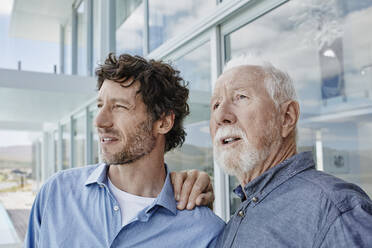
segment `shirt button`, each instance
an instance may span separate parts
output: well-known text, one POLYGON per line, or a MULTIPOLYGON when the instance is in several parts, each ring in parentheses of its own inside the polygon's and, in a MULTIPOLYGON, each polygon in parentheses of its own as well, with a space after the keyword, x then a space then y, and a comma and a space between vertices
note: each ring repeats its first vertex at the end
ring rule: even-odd
POLYGON ((253 197, 252 200, 252 202, 256 203, 257 201, 258 203, 258 198, 257 197, 253 197))
POLYGON ((244 217, 244 211, 242 210, 241 209, 238 213, 238 214, 240 217, 244 217))
POLYGON ((120 210, 118 209, 120 208, 116 205, 112 208, 116 211, 120 210))
POLYGON ((104 188, 104 185, 102 184, 99 185, 100 188, 104 188))

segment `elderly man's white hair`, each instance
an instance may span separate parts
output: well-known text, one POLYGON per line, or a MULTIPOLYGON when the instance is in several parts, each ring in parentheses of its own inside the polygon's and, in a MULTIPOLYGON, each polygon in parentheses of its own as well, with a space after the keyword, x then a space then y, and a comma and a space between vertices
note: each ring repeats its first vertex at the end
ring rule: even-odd
POLYGON ((224 67, 224 72, 234 67, 246 65, 258 66, 262 67, 265 74, 265 77, 264 81, 267 91, 273 100, 277 108, 282 103, 289 100, 296 100, 297 98, 292 79, 290 77, 287 73, 273 66, 270 62, 266 61, 259 57, 251 54, 243 54, 230 60, 224 67))

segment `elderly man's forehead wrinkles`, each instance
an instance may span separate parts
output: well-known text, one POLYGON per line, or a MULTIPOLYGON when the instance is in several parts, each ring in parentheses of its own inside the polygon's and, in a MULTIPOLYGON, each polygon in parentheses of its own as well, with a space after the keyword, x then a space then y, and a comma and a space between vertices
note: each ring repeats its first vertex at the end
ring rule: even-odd
POLYGON ((254 66, 249 66, 251 67, 247 67, 242 70, 241 71, 238 75, 238 77, 245 78, 251 81, 261 81, 264 79, 265 75, 265 73, 262 67, 254 66))
POLYGON ((227 82, 226 81, 224 78, 220 78, 217 82, 215 86, 214 93, 213 91, 212 99, 220 97, 221 95, 226 93, 227 91, 227 87, 229 83, 227 82))
POLYGON ((233 92, 238 91, 250 89, 252 86, 256 87, 256 85, 260 84, 264 81, 265 73, 262 67, 258 66, 238 66, 231 69, 223 73, 216 83, 215 89, 212 97, 211 102, 216 100, 220 96, 233 93, 233 92))

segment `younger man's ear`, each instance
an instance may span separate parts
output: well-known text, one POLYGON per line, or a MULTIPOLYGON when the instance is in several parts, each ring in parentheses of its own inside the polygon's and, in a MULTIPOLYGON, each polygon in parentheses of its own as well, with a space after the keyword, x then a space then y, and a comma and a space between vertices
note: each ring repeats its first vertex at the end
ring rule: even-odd
POLYGON ((282 125, 282 129, 281 134, 283 138, 285 138, 295 132, 297 122, 299 118, 300 112, 300 110, 299 105, 297 101, 290 100, 281 104, 282 125))
POLYGON ((174 124, 175 114, 172 112, 167 115, 163 114, 161 118, 157 121, 156 126, 158 133, 163 134, 165 134, 169 132, 172 128, 174 124))

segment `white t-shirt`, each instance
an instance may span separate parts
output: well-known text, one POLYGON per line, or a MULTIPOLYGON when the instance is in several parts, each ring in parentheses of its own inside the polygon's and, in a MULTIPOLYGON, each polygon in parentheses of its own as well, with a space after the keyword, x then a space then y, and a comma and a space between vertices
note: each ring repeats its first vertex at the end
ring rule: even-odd
POLYGON ((122 222, 122 226, 124 226, 137 216, 139 212, 148 206, 151 205, 156 198, 143 197, 131 194, 121 190, 116 187, 109 179, 108 182, 108 186, 110 190, 119 204, 121 213, 122 222))

